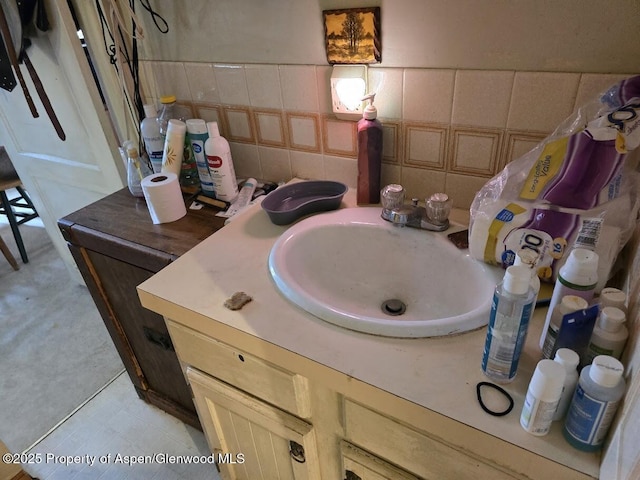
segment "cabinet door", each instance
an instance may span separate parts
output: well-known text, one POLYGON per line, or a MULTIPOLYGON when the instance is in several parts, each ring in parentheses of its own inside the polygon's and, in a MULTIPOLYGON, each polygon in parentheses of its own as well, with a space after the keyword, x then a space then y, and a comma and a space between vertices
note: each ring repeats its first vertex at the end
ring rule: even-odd
POLYGON ((341 449, 344 477, 345 480, 419 480, 419 478, 410 474, 355 446, 347 442, 343 441, 341 444, 341 449))
POLYGON ((192 367, 187 367, 187 376, 192 388, 197 409, 210 447, 215 456, 224 480, 320 480, 319 467, 315 437, 312 425, 302 420, 207 375, 192 367))

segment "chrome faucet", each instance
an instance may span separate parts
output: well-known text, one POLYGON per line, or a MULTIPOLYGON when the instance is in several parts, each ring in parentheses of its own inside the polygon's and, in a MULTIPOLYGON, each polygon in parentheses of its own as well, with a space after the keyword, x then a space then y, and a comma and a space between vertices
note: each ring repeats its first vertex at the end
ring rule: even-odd
POLYGON ((445 193, 435 193, 425 201, 425 207, 419 206, 417 198, 413 198, 411 204, 404 204, 404 188, 400 185, 396 184, 392 184, 384 187, 381 192, 381 198, 382 208, 381 217, 395 225, 402 227, 406 226, 433 231, 445 231, 449 226, 449 222, 448 218, 451 208, 451 201, 445 193))

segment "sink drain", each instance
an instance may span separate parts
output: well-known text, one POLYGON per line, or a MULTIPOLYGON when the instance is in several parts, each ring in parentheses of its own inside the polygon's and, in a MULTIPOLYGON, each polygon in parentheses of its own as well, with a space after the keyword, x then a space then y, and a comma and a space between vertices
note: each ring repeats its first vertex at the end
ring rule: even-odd
POLYGON ((390 299, 383 302, 381 306, 382 311, 386 314, 391 316, 395 316, 402 315, 406 310, 406 304, 398 299, 390 299))

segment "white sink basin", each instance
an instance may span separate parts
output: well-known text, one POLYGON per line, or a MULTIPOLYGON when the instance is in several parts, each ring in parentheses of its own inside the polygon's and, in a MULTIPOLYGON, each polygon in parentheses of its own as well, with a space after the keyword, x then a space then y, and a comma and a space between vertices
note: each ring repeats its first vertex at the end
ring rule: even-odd
POLYGON ((458 250, 446 237, 446 233, 437 233, 409 228, 399 228, 380 218, 381 208, 362 207, 339 210, 310 217, 297 223, 282 234, 271 249, 268 268, 276 286, 286 298, 306 311, 328 322, 357 331, 391 337, 425 337, 449 335, 475 329, 487 324, 494 287, 502 277, 503 271, 472 259, 466 250, 458 250), (399 300, 407 307, 403 314, 396 315, 399 306, 393 303, 383 311, 382 304, 390 299, 399 300))

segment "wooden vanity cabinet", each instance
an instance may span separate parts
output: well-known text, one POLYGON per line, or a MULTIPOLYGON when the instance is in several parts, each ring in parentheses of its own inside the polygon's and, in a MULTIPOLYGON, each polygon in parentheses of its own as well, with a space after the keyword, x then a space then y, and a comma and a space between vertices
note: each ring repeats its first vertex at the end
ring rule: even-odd
POLYGON ((167 224, 153 225, 144 199, 133 197, 126 188, 106 197, 59 220, 58 225, 65 239, 139 397, 197 428, 201 429, 190 391, 183 374, 162 316, 142 307, 136 291, 137 286, 223 226, 224 219, 215 216, 216 210, 208 207, 197 210, 187 210, 187 215, 181 219, 167 224))
POLYGON ((350 480, 414 480, 440 478, 502 480, 556 478, 583 480, 592 478, 561 466, 544 465, 536 455, 516 449, 501 440, 449 419, 436 416, 408 402, 366 385, 358 385, 354 379, 337 377, 322 366, 270 345, 223 328, 214 329, 224 338, 215 338, 172 319, 166 319, 169 332, 194 395, 196 405, 209 446, 218 461, 217 465, 224 480, 280 479, 284 480, 336 478, 350 480), (517 451, 516 470, 499 461, 517 451), (422 427, 397 417, 402 415, 421 420, 422 427), (467 449, 454 442, 462 436, 474 449, 467 449), (486 458, 482 453, 488 446, 496 458, 486 458), (528 472, 525 465, 536 465, 540 472, 528 472), (452 438, 442 438, 442 431, 446 432, 452 438), (433 416, 434 422, 422 421, 433 416), (242 343, 249 349, 239 348, 242 343))

